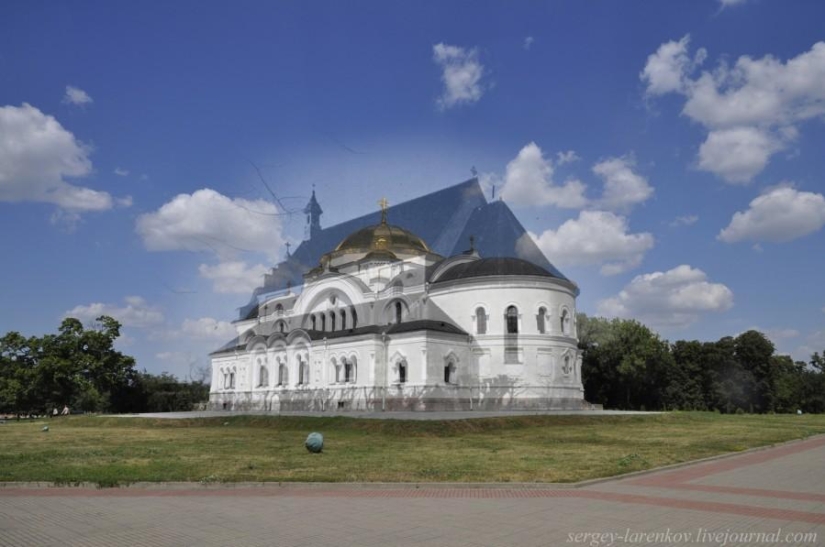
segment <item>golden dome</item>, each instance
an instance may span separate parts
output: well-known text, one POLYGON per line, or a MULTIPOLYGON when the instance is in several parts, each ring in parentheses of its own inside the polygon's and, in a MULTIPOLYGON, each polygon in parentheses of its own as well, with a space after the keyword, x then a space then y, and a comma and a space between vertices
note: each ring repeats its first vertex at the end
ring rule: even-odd
POLYGON ((411 232, 402 228, 383 222, 381 223, 363 228, 349 235, 335 248, 334 252, 337 256, 346 253, 365 253, 378 250, 406 254, 431 253, 430 249, 422 239, 411 232))

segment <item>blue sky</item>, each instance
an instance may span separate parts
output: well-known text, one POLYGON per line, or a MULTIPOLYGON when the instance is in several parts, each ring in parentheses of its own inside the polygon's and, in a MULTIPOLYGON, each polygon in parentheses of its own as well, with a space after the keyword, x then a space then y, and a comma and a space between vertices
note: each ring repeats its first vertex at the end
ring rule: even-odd
POLYGON ((507 201, 553 263, 581 286, 580 311, 640 319, 669 339, 715 339, 757 327, 768 334, 780 350, 800 359, 825 348, 825 255, 825 152, 825 3, 694 0, 681 2, 54 2, 8 1, 0 12, 0 332, 51 333, 68 313, 89 320, 103 312, 125 323, 121 349, 137 357, 140 368, 186 376, 232 334, 229 323, 263 273, 304 237, 304 218, 276 206, 255 167, 288 211, 301 210, 315 186, 326 226, 372 211, 382 195, 394 204, 468 179, 474 166, 487 190, 507 201))

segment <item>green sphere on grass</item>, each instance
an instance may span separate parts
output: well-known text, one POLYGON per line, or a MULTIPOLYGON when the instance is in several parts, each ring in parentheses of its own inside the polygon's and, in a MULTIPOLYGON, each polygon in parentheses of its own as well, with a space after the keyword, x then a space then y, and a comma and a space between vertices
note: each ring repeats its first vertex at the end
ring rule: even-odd
POLYGON ((314 432, 309 434, 305 442, 305 445, 308 451, 312 453, 320 453, 323 448, 323 434, 316 432, 314 432))

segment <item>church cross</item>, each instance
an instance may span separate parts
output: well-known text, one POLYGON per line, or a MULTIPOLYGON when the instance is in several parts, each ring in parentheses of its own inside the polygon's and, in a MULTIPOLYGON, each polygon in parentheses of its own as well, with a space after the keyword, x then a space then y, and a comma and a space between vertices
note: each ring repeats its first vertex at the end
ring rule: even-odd
POLYGON ((381 222, 383 223, 387 223, 386 212, 389 205, 389 204, 385 197, 382 197, 378 202, 378 203, 381 208, 382 213, 382 217, 381 222))

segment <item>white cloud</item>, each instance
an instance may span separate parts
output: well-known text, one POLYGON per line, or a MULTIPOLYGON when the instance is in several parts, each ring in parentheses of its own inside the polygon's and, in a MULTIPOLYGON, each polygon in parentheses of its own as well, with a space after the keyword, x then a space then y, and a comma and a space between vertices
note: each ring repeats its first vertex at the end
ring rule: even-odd
POLYGON ((689 325, 699 319, 701 313, 726 311, 733 306, 733 292, 724 284, 708 282, 705 272, 686 265, 681 265, 666 272, 656 272, 637 276, 614 297, 600 301, 598 305, 598 314, 610 317, 634 318, 653 327, 681 327, 689 325))
POLYGON ((437 103, 440 109, 444 110, 455 106, 477 102, 482 97, 484 90, 480 82, 484 72, 484 68, 478 60, 478 53, 476 49, 468 49, 440 43, 433 46, 433 59, 442 69, 442 80, 445 86, 442 95, 438 98, 437 103))
POLYGON ((609 212, 601 211, 582 211, 577 219, 568 220, 556 230, 547 230, 539 236, 531 235, 545 255, 556 265, 582 266, 600 264, 602 275, 613 275, 626 271, 639 265, 647 251, 654 247, 654 237, 649 233, 628 233, 627 219, 609 212))
MULTIPOLYGON (((757 59, 742 55, 731 68, 722 62, 713 72, 705 71, 693 79, 690 74, 698 64, 697 60, 687 62, 688 36, 679 41, 663 44, 655 54, 650 56, 640 78, 647 83, 647 95, 656 95, 672 92, 682 93, 687 98, 682 113, 705 127, 710 134, 700 150, 699 167, 735 183, 747 182, 763 169, 772 155, 785 148, 798 134, 797 124, 825 115, 825 42, 817 42, 811 49, 784 63, 770 55, 757 59), (743 159, 725 157, 738 153, 746 155, 743 159)), ((701 49, 697 56, 705 58, 701 49)))
POLYGON ((229 261, 213 265, 201 264, 199 270, 201 277, 211 280, 213 284, 213 290, 217 293, 248 294, 263 284, 263 276, 269 269, 262 264, 250 265, 243 261, 229 261))
POLYGON ((67 85, 62 102, 67 104, 71 104, 81 106, 92 103, 93 99, 83 90, 75 86, 67 85))
POLYGON ((283 245, 282 229, 276 206, 264 200, 251 201, 239 198, 232 199, 210 189, 202 189, 190 194, 180 194, 154 212, 140 215, 136 223, 136 231, 143 239, 145 247, 152 251, 184 250, 195 251, 212 251, 223 260, 231 259, 241 251, 259 252, 267 254, 272 260, 277 259, 283 245))
POLYGON ((581 159, 574 150, 569 150, 567 151, 563 151, 557 152, 557 159, 556 163, 559 165, 562 165, 580 160, 581 159))
POLYGON ((534 37, 530 36, 528 36, 524 38, 523 46, 525 50, 530 50, 532 45, 535 42, 534 37))
POLYGON ((504 187, 501 192, 502 199, 515 206, 532 206, 553 205, 564 208, 581 208, 587 204, 587 200, 584 196, 586 186, 579 181, 574 179, 566 181, 563 185, 555 185, 552 179, 554 169, 551 161, 545 158, 542 151, 535 143, 531 142, 520 150, 516 158, 509 162, 506 168, 504 187))
POLYGON ((125 177, 129 175, 129 171, 125 169, 118 167, 114 169, 114 174, 120 176, 125 177))
POLYGON ((87 305, 79 305, 65 313, 63 317, 74 317, 86 323, 92 322, 101 315, 108 315, 119 321, 123 326, 140 328, 154 326, 163 323, 164 315, 158 307, 150 306, 143 298, 136 296, 127 296, 123 307, 114 304, 94 303, 87 305))
POLYGON ((690 36, 686 35, 679 41, 672 41, 662 44, 654 54, 649 55, 644 69, 640 74, 640 78, 647 83, 646 94, 651 95, 659 95, 670 92, 681 91, 685 88, 685 75, 691 68, 692 64, 687 52, 690 36))
POLYGON ((86 211, 100 211, 112 208, 113 202, 110 194, 70 184, 65 179, 87 176, 92 173, 92 163, 89 158, 92 149, 79 141, 53 117, 28 104, 24 103, 21 107, 9 106, 0 107, 0 201, 15 202, 29 201, 53 203, 77 217, 78 213, 86 211))
POLYGON ((628 210, 632 205, 646 201, 653 194, 654 189, 650 186, 645 178, 633 172, 634 161, 627 158, 609 158, 593 166, 593 172, 600 176, 604 181, 603 195, 599 202, 599 206, 604 209, 624 211, 628 210))
POLYGON ((684 226, 688 226, 693 224, 697 222, 699 217, 696 215, 686 215, 684 216, 679 216, 669 223, 669 226, 674 227, 684 226))
POLYGON ((825 223, 825 197, 820 194, 798 191, 790 187, 775 188, 751 201, 748 211, 734 213, 729 225, 720 232, 716 239, 729 243, 744 241, 767 242, 784 242, 799 238, 821 229, 825 223))
POLYGON ((754 127, 736 127, 732 128, 710 131, 704 143, 700 146, 698 162, 699 168, 717 174, 730 183, 737 184, 748 184, 751 179, 765 168, 772 154, 781 149, 783 145, 764 130, 754 127))

